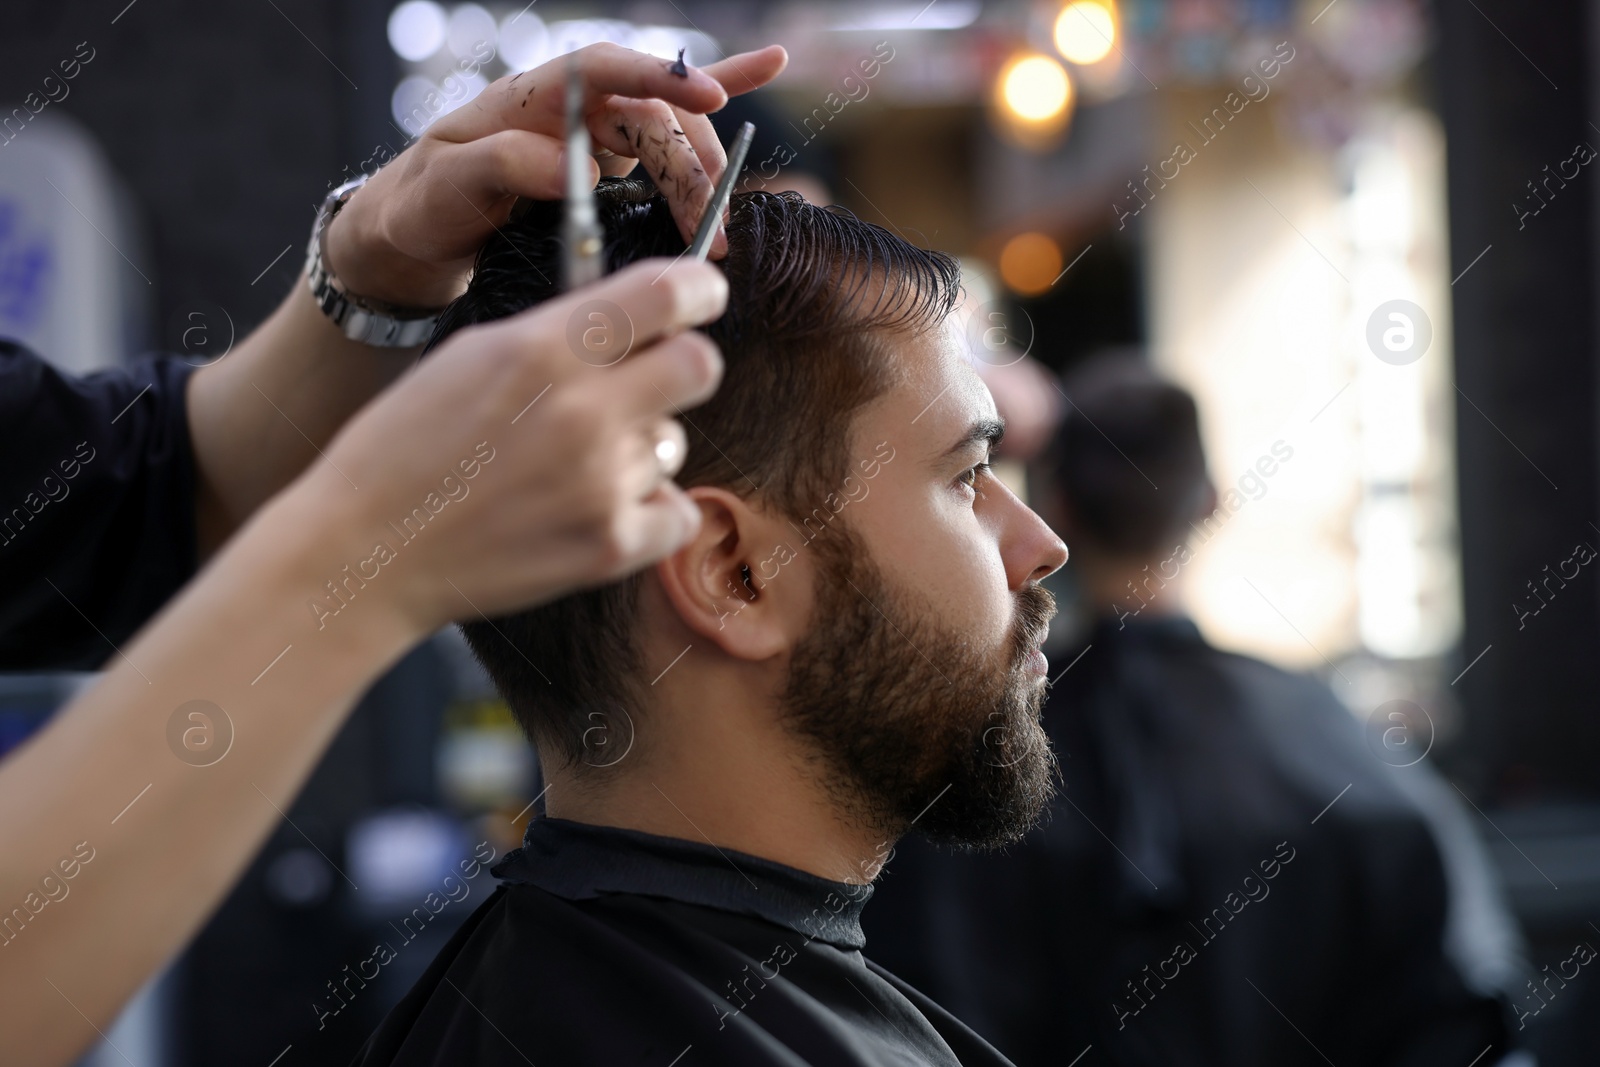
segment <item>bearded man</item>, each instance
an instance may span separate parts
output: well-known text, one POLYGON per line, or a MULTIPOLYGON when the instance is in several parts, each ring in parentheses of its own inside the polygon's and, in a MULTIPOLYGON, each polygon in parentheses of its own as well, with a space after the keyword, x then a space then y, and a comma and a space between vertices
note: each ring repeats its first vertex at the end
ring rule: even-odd
MULTIPOLYGON (((1002 426, 989 393, 967 362, 956 320, 960 276, 954 260, 792 193, 735 196, 728 220, 728 311, 706 331, 725 354, 724 384, 706 405, 685 416, 687 452, 675 480, 701 511, 699 534, 651 571, 525 612, 465 625, 468 639, 539 751, 546 809, 495 873, 503 880, 368 1043, 363 1064, 992 1064, 1006 1061, 954 1017, 864 957, 859 916, 895 840, 912 831, 939 842, 988 847, 1018 840, 1048 803, 1055 764, 1038 719, 1048 665, 1039 649, 1055 604, 1038 583, 1066 560, 1064 543, 988 469, 1002 426)), ((439 333, 511 314, 553 295, 561 257, 558 205, 533 203, 484 248, 470 290, 448 312, 439 333)), ((598 191, 608 268, 684 250, 666 200, 634 182, 604 181, 598 191)), ((575 357, 602 364, 625 359, 631 331, 621 310, 598 301, 579 310, 569 329, 575 357)))

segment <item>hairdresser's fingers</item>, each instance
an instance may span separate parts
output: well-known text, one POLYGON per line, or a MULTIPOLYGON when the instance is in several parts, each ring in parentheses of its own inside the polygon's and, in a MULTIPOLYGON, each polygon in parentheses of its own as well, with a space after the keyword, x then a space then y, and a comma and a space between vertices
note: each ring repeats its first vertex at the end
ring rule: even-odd
POLYGON ((700 115, 723 107, 728 97, 752 91, 770 83, 787 65, 787 52, 777 45, 734 55, 699 69, 687 64, 679 68, 676 61, 664 60, 609 44, 597 44, 578 51, 586 92, 591 100, 607 93, 636 98, 655 98, 700 115), (720 100, 705 91, 707 79, 720 89, 720 100), (680 68, 685 75, 673 73, 680 68))
POLYGON ((650 433, 651 451, 659 467, 660 477, 665 480, 674 477, 683 466, 687 452, 687 437, 683 426, 675 419, 659 420, 650 433))
MULTIPOLYGON (((585 111, 594 137, 600 141, 613 123, 613 105, 624 100, 657 100, 668 103, 681 119, 721 108, 728 96, 748 92, 768 83, 787 66, 787 54, 779 45, 733 56, 700 70, 688 66, 686 78, 669 73, 673 63, 608 44, 598 44, 526 72, 497 81, 478 98, 473 109, 461 108, 436 122, 427 133, 440 141, 463 143, 492 136, 504 130, 519 129, 559 137, 564 134, 565 65, 571 57, 582 69, 586 95, 585 111), (708 92, 708 81, 725 88, 721 94, 708 92)), ((716 147, 706 159, 719 161, 709 168, 713 181, 720 173, 721 149, 707 122, 688 138, 701 154, 716 147)), ((605 145, 617 158, 600 163, 603 174, 626 174, 639 154, 612 143, 605 145)), ((645 158, 653 178, 659 171, 645 158)))
MULTIPOLYGON (((638 353, 659 339, 719 318, 727 305, 727 282, 720 269, 688 259, 670 260, 659 258, 639 261, 594 284, 567 294, 504 322, 525 324, 520 327, 538 338, 538 332, 576 321, 587 322, 586 311, 599 305, 612 305, 603 310, 620 312, 622 318, 601 324, 615 327, 628 341, 621 351, 638 353)), ((612 365, 617 359, 585 359, 590 366, 612 365)))
POLYGON ((692 331, 680 334, 635 354, 604 373, 603 389, 621 417, 642 420, 677 415, 704 402, 712 396, 721 380, 722 360, 718 346, 703 334, 692 331))
POLYGON ((638 160, 630 156, 620 155, 605 149, 603 152, 597 151, 596 158, 601 174, 608 176, 625 176, 631 173, 638 165, 638 160))
MULTIPOLYGON (((720 181, 727 164, 726 152, 708 117, 685 112, 675 108, 674 113, 680 128, 693 148, 704 171, 705 181, 693 183, 686 201, 681 208, 684 215, 695 220, 694 228, 684 234, 686 240, 690 240, 714 194, 716 183, 720 181)), ((727 253, 727 240, 723 218, 719 218, 710 250, 710 258, 721 260, 727 253)), ((680 206, 674 203, 673 208, 676 216, 680 206)))
POLYGON ((605 378, 596 381, 620 418, 636 424, 653 424, 654 419, 676 417, 708 401, 722 383, 722 353, 707 335, 690 330, 639 352, 605 371, 605 378))
MULTIPOLYGON (((502 130, 467 144, 416 146, 389 163, 349 200, 332 222, 328 237, 331 266, 355 294, 409 307, 439 307, 457 296, 483 242, 505 223, 517 196, 551 200, 565 194, 564 144, 560 139, 523 130, 502 130)), ((598 181, 598 168, 590 163, 590 181, 598 181)))
POLYGON ((712 185, 719 181, 726 164, 726 153, 716 131, 706 116, 694 114, 677 108, 672 108, 679 127, 684 133, 705 171, 706 178, 705 195, 709 197, 712 185))
POLYGON ((671 482, 666 482, 641 503, 631 508, 621 521, 619 535, 622 561, 603 580, 612 580, 659 561, 678 549, 698 531, 701 520, 700 512, 683 491, 671 482))
MULTIPOLYGON (((460 217, 459 225, 453 228, 459 243, 475 250, 492 231, 505 222, 515 197, 545 200, 561 199, 566 195, 565 144, 559 139, 522 130, 504 130, 456 148, 437 162, 436 172, 440 180, 439 208, 460 217)), ((603 172, 597 160, 589 159, 589 184, 592 188, 603 172)))
POLYGON ((627 436, 619 481, 623 499, 632 502, 647 498, 663 485, 681 467, 687 444, 686 432, 676 420, 656 418, 627 436))
MULTIPOLYGON (((354 293, 405 307, 439 307, 459 294, 473 255, 496 226, 503 224, 516 195, 548 198, 565 192, 560 147, 564 140, 566 74, 570 57, 564 56, 533 70, 499 79, 470 103, 429 124, 416 144, 385 165, 337 216, 327 235, 333 268, 354 293), (547 138, 545 142, 505 136, 486 146, 477 143, 513 131, 547 138)), ((610 44, 596 44, 575 52, 585 85, 585 115, 592 133, 614 97, 662 101, 690 115, 720 109, 730 94, 760 87, 782 70, 787 57, 781 48, 771 47, 723 60, 704 71, 688 66, 680 77, 673 62, 610 44)), ((700 214, 691 200, 669 189, 675 217, 688 238, 700 214)), ((624 174, 633 168, 632 154, 604 144, 614 153, 590 173, 624 174)), ((713 252, 719 255, 725 239, 718 237, 713 252)), ((680 153, 687 169, 693 152, 680 153)), ((661 170, 646 160, 653 175, 661 170)), ((703 196, 691 183, 688 192, 703 196)))
POLYGON ((586 112, 591 112, 597 103, 612 94, 636 98, 658 98, 701 113, 718 109, 726 103, 727 93, 717 79, 691 66, 682 77, 672 73, 674 62, 609 43, 597 43, 552 60, 536 68, 495 81, 468 107, 462 107, 436 121, 428 132, 444 140, 463 142, 483 137, 502 129, 517 128, 555 134, 562 133, 568 70, 572 62, 578 65, 584 88, 586 112))
POLYGON ((729 97, 761 88, 782 72, 788 60, 784 49, 776 45, 729 57, 702 69, 686 65, 684 77, 673 73, 674 62, 605 42, 550 61, 535 69, 498 79, 476 98, 471 107, 458 108, 429 125, 424 137, 435 141, 462 144, 508 129, 520 129, 560 137, 564 134, 566 78, 569 61, 578 63, 585 88, 585 114, 592 117, 613 96, 636 99, 659 99, 688 114, 703 114, 720 109, 729 97))
MULTIPOLYGON (((613 155, 600 167, 610 173, 627 174, 637 160, 665 196, 685 243, 693 239, 727 159, 716 133, 707 117, 653 100, 644 101, 613 97, 604 110, 591 120, 597 142, 613 155)), ((720 221, 711 249, 713 259, 725 255, 727 242, 720 221)))
POLYGON ((722 108, 728 97, 759 89, 777 76, 787 65, 787 53, 777 45, 728 57, 703 69, 686 65, 684 77, 673 73, 674 62, 602 42, 550 61, 537 68, 497 80, 475 99, 472 107, 459 108, 435 121, 423 136, 441 141, 463 143, 512 127, 559 136, 563 135, 567 63, 577 61, 583 76, 586 114, 591 114, 612 95, 638 99, 660 99, 688 113, 705 114, 722 108))
MULTIPOLYGON (((686 241, 691 240, 722 176, 727 162, 725 150, 713 126, 705 116, 674 105, 673 110, 679 128, 688 140, 702 168, 704 180, 691 181, 679 201, 672 190, 664 190, 686 241)), ((703 69, 723 84, 730 96, 739 95, 767 84, 783 70, 787 63, 787 53, 777 45, 727 58, 703 69)), ((724 219, 719 218, 710 250, 710 258, 721 259, 728 253, 724 219)))
POLYGON ((733 55, 701 68, 703 72, 718 81, 730 97, 743 94, 762 87, 777 77, 787 66, 787 52, 780 46, 772 45, 757 50, 733 55))
POLYGON ((597 143, 617 153, 634 156, 665 196, 681 234, 687 243, 698 228, 701 212, 710 195, 711 179, 673 109, 661 100, 634 100, 614 96, 607 105, 590 123, 597 143))
MULTIPOLYGON (((587 377, 593 384, 596 410, 613 408, 617 389, 625 387, 631 375, 619 382, 614 372, 621 366, 646 358, 654 342, 719 317, 726 305, 727 283, 719 268, 687 260, 654 259, 637 262, 601 281, 501 320, 472 328, 474 334, 543 378, 537 385, 587 377)), ((708 360, 702 352, 681 353, 675 358, 687 361, 682 371, 694 379, 708 397, 721 375, 720 354, 713 351, 708 360)), ((636 418, 647 409, 641 402, 628 404, 625 418, 636 418)), ((699 396, 697 389, 686 388, 684 396, 699 396)))

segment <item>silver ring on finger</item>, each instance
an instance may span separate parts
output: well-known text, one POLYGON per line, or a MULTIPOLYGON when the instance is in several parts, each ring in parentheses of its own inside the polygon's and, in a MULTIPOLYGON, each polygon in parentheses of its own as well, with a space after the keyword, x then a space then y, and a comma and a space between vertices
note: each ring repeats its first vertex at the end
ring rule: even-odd
POLYGON ((663 480, 668 480, 681 468, 686 450, 681 429, 677 429, 674 423, 667 421, 657 425, 650 434, 651 449, 659 465, 660 475, 663 480))

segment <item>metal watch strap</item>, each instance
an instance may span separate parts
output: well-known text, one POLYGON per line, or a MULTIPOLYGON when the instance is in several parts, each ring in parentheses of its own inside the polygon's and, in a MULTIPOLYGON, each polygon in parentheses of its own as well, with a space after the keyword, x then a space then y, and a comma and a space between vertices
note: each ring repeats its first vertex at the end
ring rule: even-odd
POLYGON ((441 316, 437 311, 415 312, 393 307, 346 293, 337 287, 335 276, 327 266, 326 233, 332 220, 354 192, 366 183, 370 175, 363 175, 331 191, 319 210, 307 250, 307 278, 312 297, 321 310, 349 339, 375 347, 415 347, 426 343, 441 316))

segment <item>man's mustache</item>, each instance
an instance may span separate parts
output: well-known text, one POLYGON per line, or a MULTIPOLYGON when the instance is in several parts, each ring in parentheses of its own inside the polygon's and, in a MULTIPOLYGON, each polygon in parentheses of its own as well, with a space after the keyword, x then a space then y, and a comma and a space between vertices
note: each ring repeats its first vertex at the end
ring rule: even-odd
POLYGON ((1038 648, 1048 631, 1048 623, 1058 613, 1054 596, 1040 585, 1034 584, 1019 590, 1016 595, 1016 618, 1013 626, 1011 655, 1012 666, 1019 666, 1038 648))

